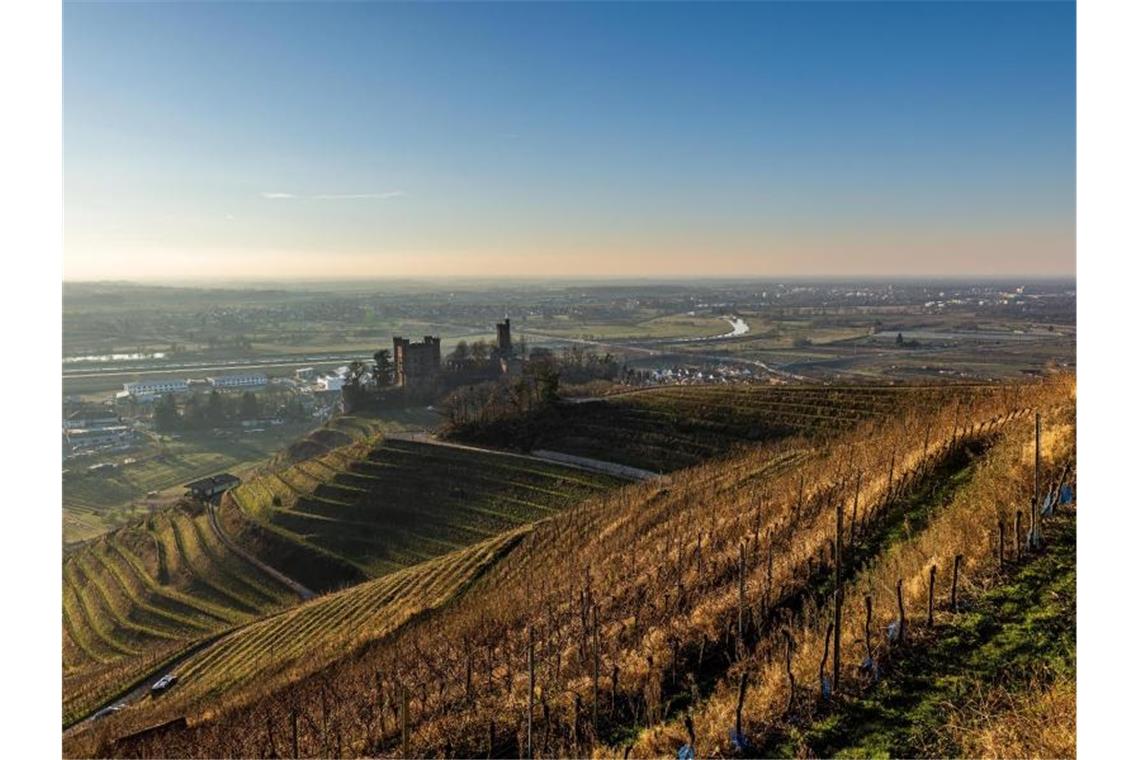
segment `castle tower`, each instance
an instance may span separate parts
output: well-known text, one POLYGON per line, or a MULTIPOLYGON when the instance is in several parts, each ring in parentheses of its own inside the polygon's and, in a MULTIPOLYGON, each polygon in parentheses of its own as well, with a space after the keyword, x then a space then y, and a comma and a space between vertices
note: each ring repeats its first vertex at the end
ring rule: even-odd
POLYGON ((497 336, 497 345, 501 356, 509 356, 513 354, 512 341, 511 343, 510 318, 505 318, 503 322, 496 324, 497 336))
POLYGON ((417 343, 396 335, 393 339, 393 356, 395 368, 395 380, 397 384, 411 390, 417 390, 431 385, 439 376, 441 369, 440 337, 424 336, 423 342, 417 343))

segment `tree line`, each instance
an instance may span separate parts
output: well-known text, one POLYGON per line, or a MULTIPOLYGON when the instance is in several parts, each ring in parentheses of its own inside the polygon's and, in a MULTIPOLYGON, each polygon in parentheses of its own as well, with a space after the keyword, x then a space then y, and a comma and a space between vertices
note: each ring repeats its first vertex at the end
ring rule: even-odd
POLYGON ((153 414, 155 429, 159 432, 206 429, 229 426, 270 416, 283 419, 296 420, 304 419, 306 414, 299 396, 275 403, 250 391, 243 392, 240 396, 225 395, 213 389, 208 395, 191 395, 181 404, 173 395, 167 394, 156 403, 153 414))

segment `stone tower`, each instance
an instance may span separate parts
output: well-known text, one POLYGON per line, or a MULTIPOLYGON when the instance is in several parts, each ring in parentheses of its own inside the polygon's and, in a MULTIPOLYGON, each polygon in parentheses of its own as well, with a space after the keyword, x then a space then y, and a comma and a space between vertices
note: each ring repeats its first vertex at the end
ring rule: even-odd
POLYGON ((498 349, 501 356, 509 356, 513 355, 510 327, 510 318, 505 318, 503 322, 496 324, 498 349))

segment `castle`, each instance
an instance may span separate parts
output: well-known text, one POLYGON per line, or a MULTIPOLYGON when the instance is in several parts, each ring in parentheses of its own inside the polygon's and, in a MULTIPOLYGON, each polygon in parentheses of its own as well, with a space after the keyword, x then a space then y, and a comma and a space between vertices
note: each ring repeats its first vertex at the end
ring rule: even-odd
POLYGON ((422 342, 413 342, 406 338, 395 336, 393 340, 393 359, 395 370, 395 383, 409 391, 430 390, 440 375, 441 369, 441 354, 440 349, 441 341, 439 337, 425 336, 422 342))
MULTIPOLYGON (((441 349, 441 338, 425 335, 422 342, 413 342, 405 337, 393 336, 394 384, 412 393, 430 393, 437 390, 442 372, 441 349)), ((521 360, 515 354, 511 336, 510 318, 506 318, 503 322, 496 323, 496 350, 502 374, 516 375, 521 372, 521 360)))

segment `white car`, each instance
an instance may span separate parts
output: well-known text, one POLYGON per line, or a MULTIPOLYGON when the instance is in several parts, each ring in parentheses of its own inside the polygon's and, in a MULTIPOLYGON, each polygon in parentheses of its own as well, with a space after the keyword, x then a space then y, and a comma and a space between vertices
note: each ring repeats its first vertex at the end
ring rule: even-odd
POLYGON ((168 674, 163 676, 153 684, 150 690, 152 697, 161 694, 173 687, 178 682, 178 677, 173 674, 168 674))
POLYGON ((117 713, 126 707, 126 703, 117 703, 117 704, 106 707, 100 710, 94 714, 93 719, 98 720, 117 713))

